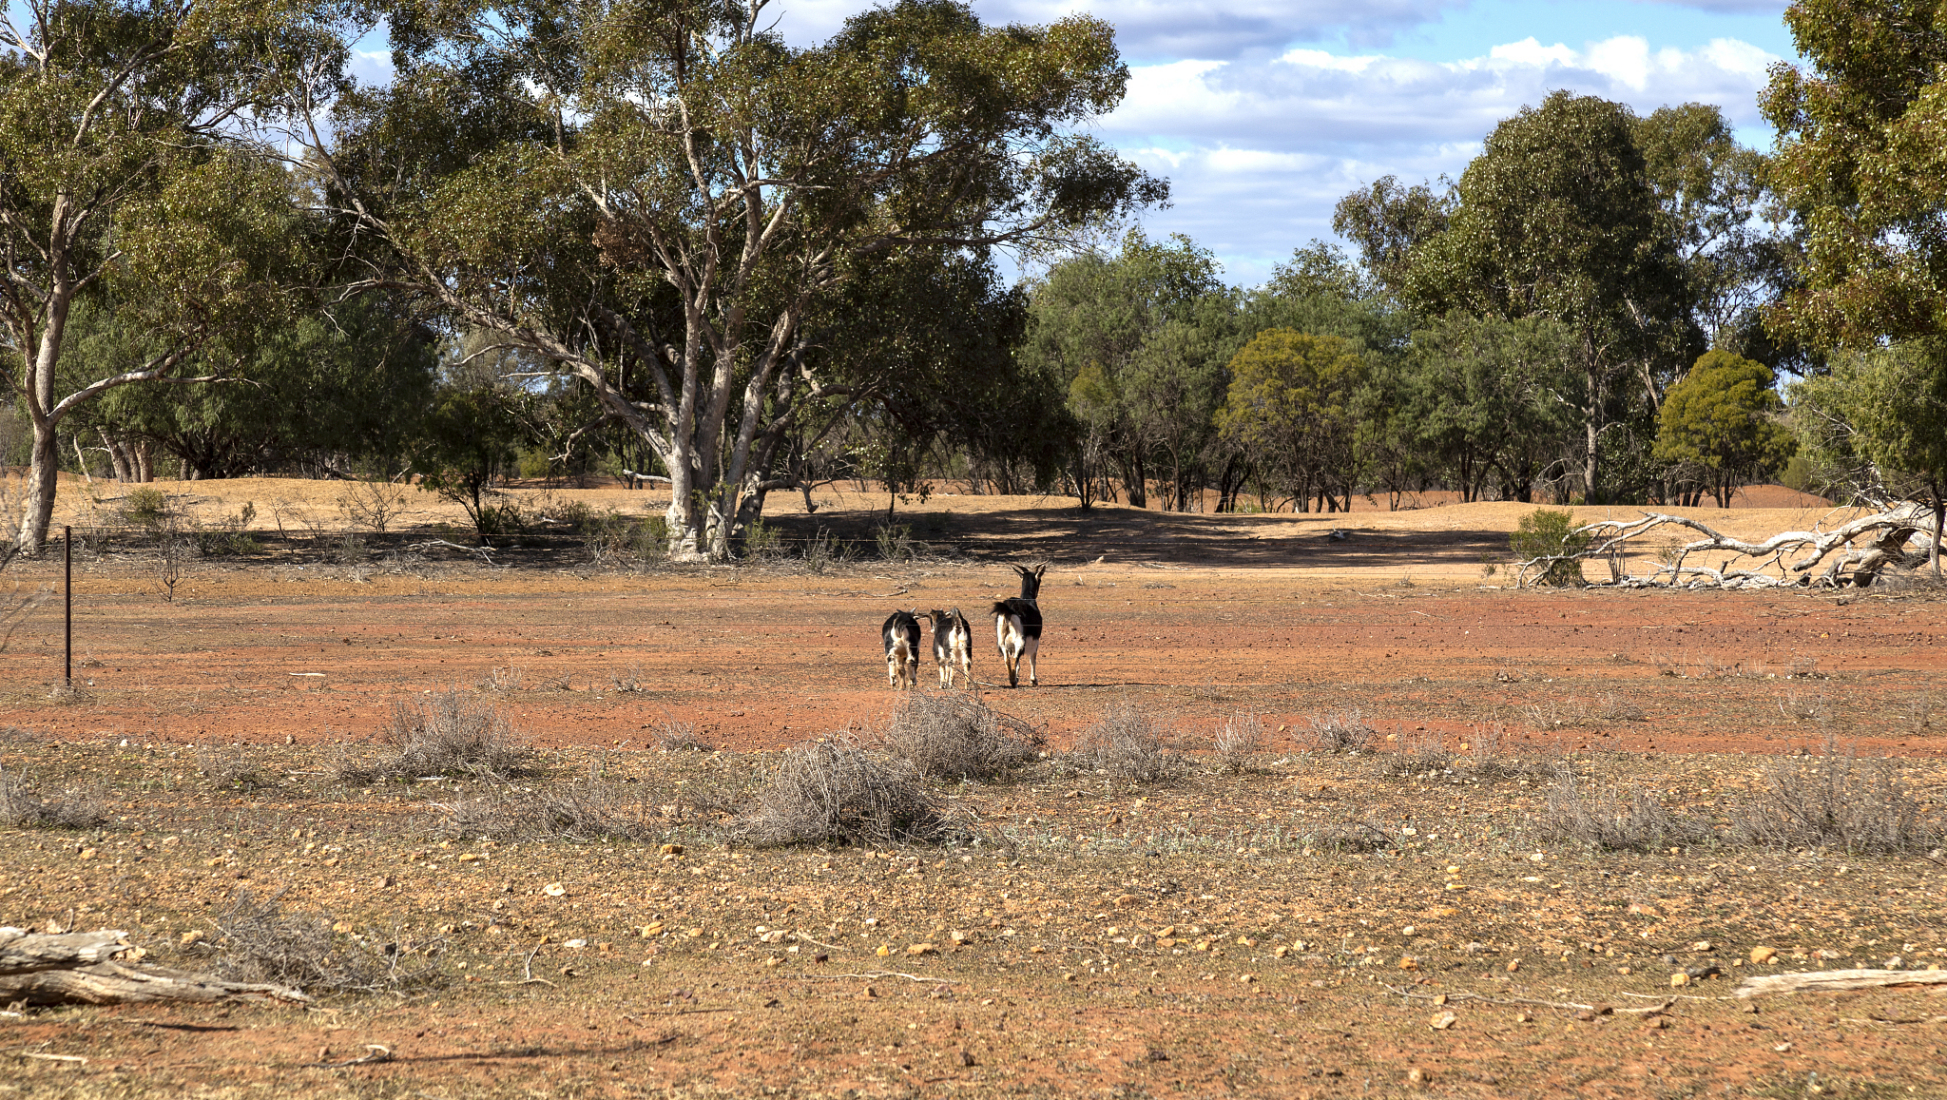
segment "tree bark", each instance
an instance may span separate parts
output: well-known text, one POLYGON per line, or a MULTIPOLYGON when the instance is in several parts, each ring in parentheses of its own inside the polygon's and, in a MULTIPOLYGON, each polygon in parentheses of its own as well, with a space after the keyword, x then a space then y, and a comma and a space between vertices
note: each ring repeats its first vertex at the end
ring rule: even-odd
POLYGON ((205 975, 156 967, 132 967, 115 961, 114 956, 135 949, 119 929, 83 933, 45 934, 18 928, 0 928, 0 1003, 24 1003, 33 1005, 256 1000, 303 1004, 311 999, 299 990, 270 984, 230 982, 205 975))
POLYGON ((1832 992, 1906 985, 1947 985, 1947 971, 1919 971, 1864 969, 1851 969, 1748 977, 1733 991, 1735 996, 1742 998, 1807 991, 1832 992))

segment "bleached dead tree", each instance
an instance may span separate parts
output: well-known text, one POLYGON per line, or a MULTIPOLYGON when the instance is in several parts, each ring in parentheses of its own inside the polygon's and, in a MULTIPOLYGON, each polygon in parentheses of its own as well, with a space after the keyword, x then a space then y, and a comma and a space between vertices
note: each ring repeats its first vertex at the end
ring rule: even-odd
POLYGON ((1565 561, 1608 560, 1611 585, 1622 587, 1751 588, 1802 586, 1835 587, 1873 585, 1885 570, 1922 566, 1936 534, 1936 517, 1931 505, 1916 501, 1883 505, 1878 512, 1857 516, 1829 530, 1787 531, 1756 542, 1725 535, 1696 520, 1664 513, 1648 512, 1629 522, 1606 520, 1581 526, 1572 531, 1568 543, 1581 547, 1569 553, 1536 557, 1519 563, 1517 577, 1523 587, 1546 574, 1551 565, 1565 561), (1668 526, 1687 528, 1705 537, 1669 546, 1647 574, 1630 574, 1625 563, 1628 548, 1653 530, 1668 526), (1715 567, 1691 562, 1717 551, 1732 554, 1715 567))

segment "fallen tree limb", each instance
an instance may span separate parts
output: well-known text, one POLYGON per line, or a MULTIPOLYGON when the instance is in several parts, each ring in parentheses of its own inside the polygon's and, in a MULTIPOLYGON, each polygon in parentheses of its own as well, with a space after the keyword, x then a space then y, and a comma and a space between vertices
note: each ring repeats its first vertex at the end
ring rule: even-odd
POLYGON ((1863 989, 1919 985, 1947 985, 1947 971, 1920 971, 1861 969, 1851 969, 1748 977, 1734 992, 1736 997, 1747 998, 1766 995, 1805 992, 1834 992, 1863 989))
POLYGON ((1519 563, 1516 583, 1525 587, 1559 562, 1607 559, 1610 565, 1612 585, 1622 587, 1686 587, 1755 588, 1797 586, 1871 586, 1885 569, 1916 566, 1927 559, 1927 551, 1906 549, 1916 537, 1930 543, 1934 537, 1932 508, 1917 502, 1900 502, 1854 518, 1830 530, 1788 531, 1754 542, 1726 535, 1694 519, 1651 511, 1632 521, 1606 520, 1580 526, 1570 534, 1587 538, 1585 547, 1572 553, 1541 556, 1519 563), (1668 526, 1687 528, 1705 537, 1668 547, 1647 575, 1628 575, 1623 564, 1632 540, 1640 540, 1654 529, 1668 526), (1687 564, 1692 557, 1721 551, 1732 555, 1716 567, 1687 564), (1749 559, 1750 567, 1732 569, 1736 559, 1749 559))
POLYGON ((121 930, 60 934, 38 933, 12 927, 0 929, 0 1003, 23 1003, 31 1005, 179 1002, 211 1002, 241 999, 305 1004, 311 999, 299 990, 270 984, 226 981, 213 976, 158 967, 135 967, 114 960, 116 955, 136 950, 121 930))

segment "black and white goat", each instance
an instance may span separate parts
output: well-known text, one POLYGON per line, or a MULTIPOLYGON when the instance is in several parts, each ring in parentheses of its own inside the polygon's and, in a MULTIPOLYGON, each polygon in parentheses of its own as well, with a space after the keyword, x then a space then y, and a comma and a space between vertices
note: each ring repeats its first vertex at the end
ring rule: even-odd
POLYGON ((885 622, 882 629, 889 683, 895 689, 916 687, 921 638, 918 610, 900 610, 893 613, 885 622))
POLYGON ((930 612, 933 629, 933 649, 941 688, 952 688, 956 681, 956 675, 966 681, 968 687, 974 686, 971 671, 972 636, 970 624, 957 607, 949 612, 934 610, 930 612))
POLYGON ((1038 606, 1038 590, 1047 566, 1043 564, 1031 569, 1021 566, 1012 566, 1021 578, 1021 596, 996 602, 991 606, 995 620, 997 643, 1003 661, 1007 667, 1010 688, 1018 686, 1018 668, 1020 660, 1025 657, 1029 664, 1031 685, 1038 685, 1037 657, 1043 622, 1038 606))

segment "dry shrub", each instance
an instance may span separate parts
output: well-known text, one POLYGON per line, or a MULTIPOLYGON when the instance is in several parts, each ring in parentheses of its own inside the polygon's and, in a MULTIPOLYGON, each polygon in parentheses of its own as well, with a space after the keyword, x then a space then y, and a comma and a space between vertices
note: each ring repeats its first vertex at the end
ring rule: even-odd
POLYGON ((1393 846, 1394 838, 1379 826, 1370 822, 1345 822, 1324 826, 1306 838, 1306 847, 1318 851, 1338 853, 1364 853, 1384 850, 1393 846))
POLYGON ((1448 771, 1454 764, 1458 755, 1446 748, 1439 734, 1417 729, 1400 743, 1399 751, 1387 761, 1385 770, 1395 775, 1409 777, 1448 771))
POLYGON ((1694 844, 1712 834, 1708 823, 1667 809, 1655 796, 1635 785, 1598 789, 1585 793, 1574 777, 1565 775, 1549 790, 1547 803, 1538 825, 1547 839, 1576 841, 1601 849, 1647 851, 1694 844))
POLYGON ((1333 752, 1358 752, 1369 748, 1377 732, 1364 720, 1360 711, 1356 710, 1322 716, 1308 716, 1310 730, 1300 737, 1300 748, 1304 751, 1333 752))
POLYGON ((941 803, 922 786, 915 766, 904 760, 865 747, 842 735, 803 745, 786 752, 733 829, 738 840, 765 846, 837 842, 876 845, 943 842, 953 834, 941 803))
POLYGON ((709 751, 710 747, 698 734, 693 724, 677 720, 666 712, 663 720, 651 730, 651 735, 658 748, 664 751, 709 751))
POLYGON ((1078 769, 1093 771, 1133 783, 1154 783, 1171 781, 1187 769, 1187 761, 1168 747, 1168 727, 1132 702, 1126 700, 1111 706, 1096 723, 1083 732, 1068 758, 1078 769))
POLYGON ((108 821, 103 794, 99 787, 69 787, 45 798, 19 775, 0 768, 0 826, 15 828, 40 828, 82 830, 98 828, 108 821))
POLYGON ((500 840, 566 839, 571 840, 615 839, 633 841, 650 840, 659 834, 651 804, 638 792, 627 792, 622 786, 592 775, 574 782, 531 789, 497 787, 482 796, 434 806, 446 816, 446 828, 452 835, 500 840))
POLYGON ((1733 838, 1740 843, 1779 848, 1836 846, 1850 853, 1925 851, 1938 844, 1943 834, 1939 823, 1926 818, 1910 792, 1884 757, 1860 761, 1852 751, 1838 752, 1835 739, 1828 736, 1821 756, 1776 760, 1766 769, 1760 786, 1750 801, 1732 812, 1733 838))
POLYGON ((1263 722, 1254 712, 1240 712, 1229 717, 1214 733, 1214 746, 1219 762, 1219 770, 1226 774, 1242 774, 1251 770, 1253 757, 1262 751, 1266 738, 1263 722))
POLYGON ((967 694, 928 694, 911 692, 878 736, 878 746, 886 752, 911 764, 922 778, 992 781, 1038 758, 1044 743, 1041 734, 1026 722, 996 710, 967 694))
POLYGON ((276 781, 265 773, 256 761, 252 760, 240 744, 227 747, 201 747, 197 749, 197 766, 199 772, 213 788, 246 792, 253 792, 274 786, 276 781))
POLYGON ((369 993, 429 984, 437 977, 435 957, 442 944, 412 945, 375 936, 357 937, 336 934, 330 914, 286 912, 281 907, 282 890, 260 900, 247 890, 239 890, 228 908, 215 921, 220 937, 216 946, 218 972, 234 980, 283 984, 314 992, 369 993), (409 954, 419 954, 423 960, 418 966, 408 965, 409 954))
POLYGON ((381 742, 390 748, 375 761, 341 760, 336 770, 340 781, 363 786, 380 781, 436 775, 469 775, 507 779, 529 774, 533 750, 514 733, 504 713, 490 703, 454 690, 435 695, 422 706, 395 700, 392 719, 381 734, 381 742))
POLYGON ((1519 742, 1508 736, 1501 724, 1474 726, 1469 735, 1463 760, 1472 777, 1484 780, 1504 779, 1526 776, 1560 776, 1565 774, 1558 742, 1539 748, 1532 742, 1519 742))

